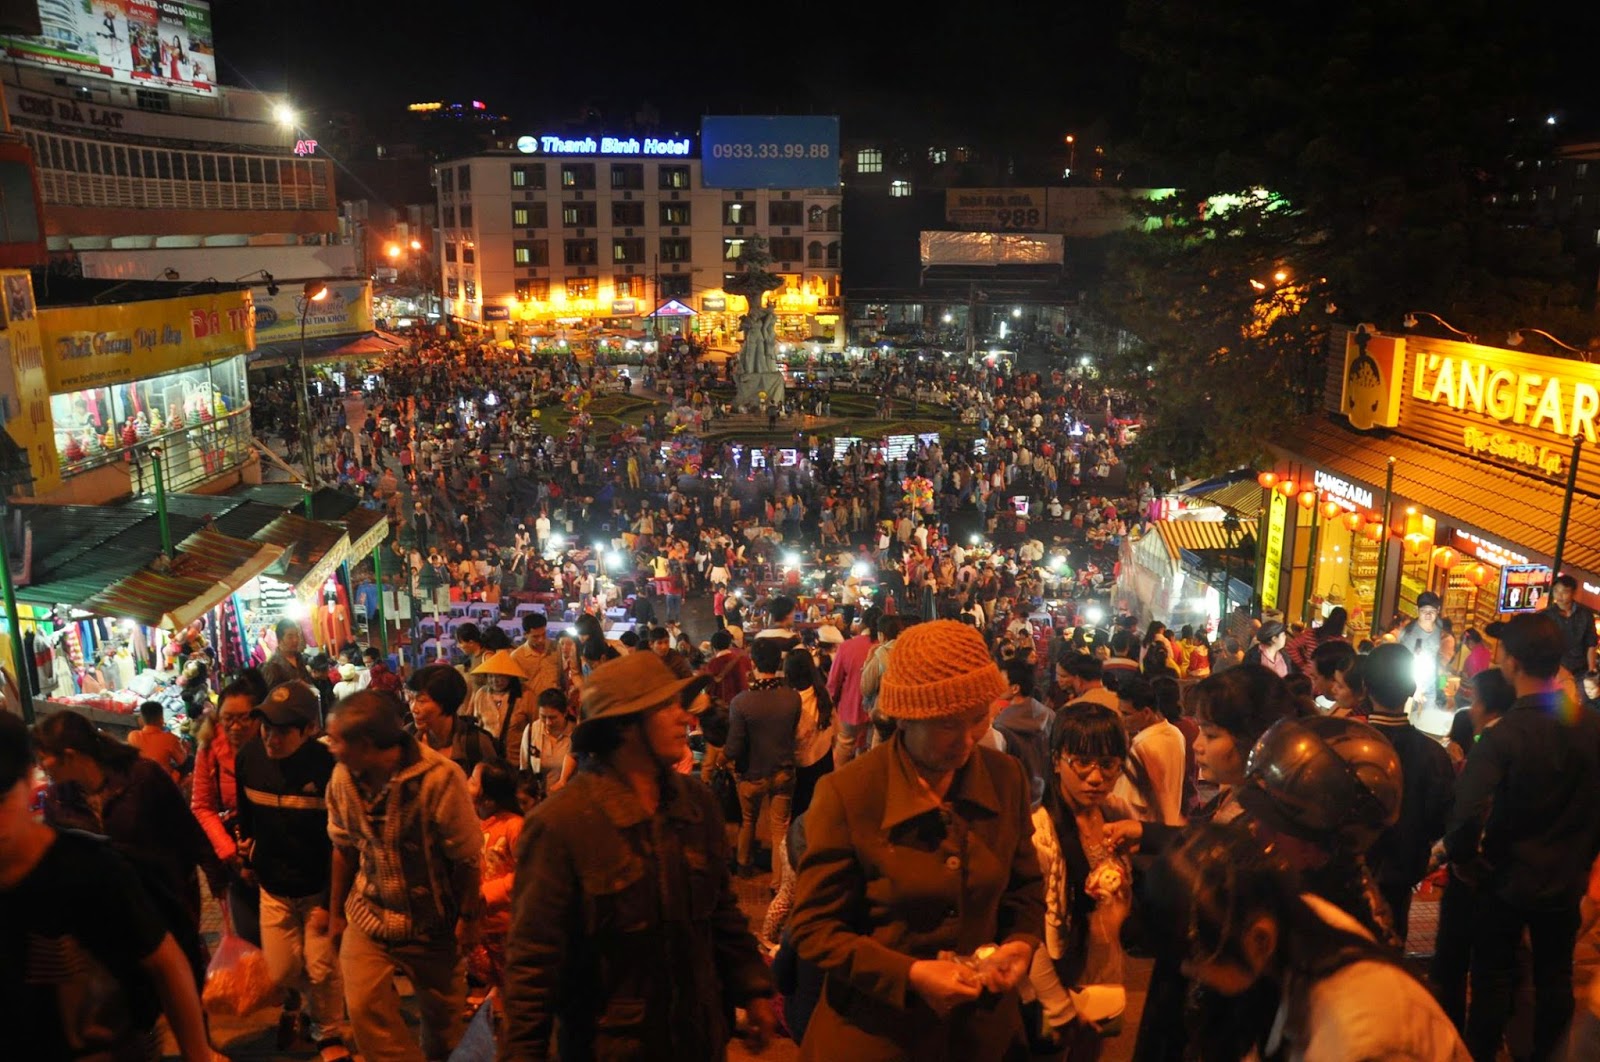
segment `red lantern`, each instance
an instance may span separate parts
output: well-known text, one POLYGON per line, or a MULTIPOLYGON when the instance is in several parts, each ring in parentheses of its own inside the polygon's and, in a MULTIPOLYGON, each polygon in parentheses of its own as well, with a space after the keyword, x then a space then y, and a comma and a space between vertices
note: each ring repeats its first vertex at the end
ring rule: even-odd
POLYGON ((1273 471, 1263 471, 1258 475, 1257 480, 1258 484, 1264 489, 1270 490, 1278 483, 1278 477, 1273 471))
POLYGON ((1480 587, 1488 580, 1488 569, 1486 565, 1479 563, 1474 566, 1468 574, 1469 580, 1476 586, 1480 587))
POLYGON ((1352 511, 1345 514, 1343 521, 1347 529, 1353 532, 1360 530, 1365 521, 1365 515, 1358 511, 1352 511))
POLYGON ((1339 515, 1342 507, 1337 502, 1330 499, 1322 503, 1321 508, 1322 517, 1326 520, 1332 520, 1339 515))
POLYGON ((1414 554, 1420 554, 1427 545, 1427 539, 1423 534, 1414 532, 1403 537, 1408 552, 1414 554))
POLYGON ((1316 492, 1312 490, 1304 490, 1298 496, 1298 502, 1303 509, 1310 511, 1316 506, 1317 498, 1316 492))
POLYGON ((1295 495, 1297 485, 1295 481, 1291 479, 1284 479, 1278 484, 1277 489, 1285 498, 1289 498, 1295 495))
POLYGON ((1448 547, 1441 547, 1434 551, 1433 562, 1436 567, 1447 570, 1456 563, 1456 552, 1448 547))
POLYGON ((1370 540, 1374 542, 1381 542, 1384 537, 1385 528, 1383 522, 1373 522, 1365 527, 1365 533, 1370 540))

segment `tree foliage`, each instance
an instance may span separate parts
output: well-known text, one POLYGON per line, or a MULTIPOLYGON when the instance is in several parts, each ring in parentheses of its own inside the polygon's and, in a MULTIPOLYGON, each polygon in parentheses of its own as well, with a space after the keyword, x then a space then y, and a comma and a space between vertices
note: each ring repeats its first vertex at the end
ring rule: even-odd
POLYGON ((1585 340, 1596 331, 1589 294, 1556 234, 1516 223, 1502 193, 1514 157, 1551 147, 1525 57, 1537 54, 1526 15, 1476 0, 1402 0, 1344 5, 1216 0, 1200 5, 1131 0, 1125 45, 1143 64, 1140 136, 1128 154, 1181 191, 1148 207, 1160 226, 1118 239, 1096 309, 1103 321, 1136 336, 1138 350, 1109 367, 1127 377, 1153 376, 1150 448, 1181 474, 1203 474, 1239 464, 1319 402, 1329 330, 1365 320, 1394 330, 1408 312, 1430 311, 1491 342, 1517 327, 1536 326, 1585 340))

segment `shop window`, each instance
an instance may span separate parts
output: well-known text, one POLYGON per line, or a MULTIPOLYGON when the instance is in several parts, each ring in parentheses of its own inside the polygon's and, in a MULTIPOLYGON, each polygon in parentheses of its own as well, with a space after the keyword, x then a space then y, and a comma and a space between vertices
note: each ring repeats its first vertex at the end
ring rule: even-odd
POLYGON ((661 262, 687 262, 691 260, 691 240, 686 237, 664 237, 659 240, 660 249, 659 253, 661 262))
POLYGON ((548 223, 547 214, 547 205, 543 203, 531 203, 514 206, 512 223, 514 227, 523 228, 546 228, 548 223))
MULTIPOLYGON (((232 460, 235 414, 248 409, 242 358, 232 358, 147 379, 50 396, 50 411, 60 466, 72 474, 110 462, 123 460, 129 446, 160 444, 167 454, 167 483, 181 486, 194 484, 225 469, 217 467, 217 451, 226 450, 232 460)), ((238 430, 248 431, 247 418, 236 418, 245 426, 238 430)))
POLYGON ((856 169, 859 174, 880 173, 883 169, 883 153, 881 149, 875 148, 864 148, 857 151, 856 160, 856 169))
POLYGON ((660 278, 659 296, 663 301, 671 299, 686 299, 691 296, 692 278, 684 275, 667 275, 660 278))
POLYGON ((563 226, 567 228, 574 228, 578 227, 591 228, 597 226, 597 205, 592 202, 563 203, 563 226))
POLYGON ((770 241, 770 251, 775 260, 786 262, 796 262, 801 260, 803 253, 803 240, 799 237, 773 237, 770 241))
POLYGON ((471 169, 470 165, 461 165, 458 169, 457 187, 460 192, 467 192, 471 190, 471 169))
POLYGON ((724 224, 732 226, 749 225, 755 224, 755 203, 739 201, 724 202, 724 224))
POLYGON ((645 259, 644 240, 641 236, 630 238, 618 238, 613 240, 613 263, 618 264, 642 264, 645 259))
POLYGON ((644 186, 644 169, 643 164, 635 163, 619 163, 611 165, 611 188, 618 190, 642 190, 644 186))
POLYGON ((598 245, 595 239, 569 239, 564 241, 564 263, 569 266, 576 265, 593 265, 598 263, 598 245))
POLYGON ((690 167, 681 165, 660 165, 658 172, 658 187, 665 190, 686 189, 690 188, 690 167))
POLYGON ((741 238, 724 238, 723 243, 724 249, 722 258, 726 261, 734 261, 742 257, 746 240, 741 238))
POLYGON ((803 223, 804 205, 800 202, 791 200, 787 201, 777 200, 769 203, 769 225, 777 227, 798 226, 803 223))
POLYGON ((636 276, 615 276, 613 282, 614 298, 618 299, 635 298, 642 298, 645 293, 644 277, 636 276))
POLYGON ((543 191, 546 187, 545 168, 544 164, 519 164, 512 167, 511 175, 513 188, 523 188, 543 191))
POLYGON ((516 296, 519 301, 526 302, 544 302, 549 300, 550 284, 549 279, 527 279, 517 281, 515 285, 516 296))
POLYGON ((690 204, 686 203, 669 202, 660 204, 660 217, 662 226, 683 226, 691 224, 691 213, 690 204))
POLYGON ((611 204, 612 226, 617 227, 643 227, 644 221, 645 203, 636 201, 629 202, 615 202, 611 204))
POLYGON ((905 180, 898 179, 890 181, 889 196, 897 198, 910 197, 912 193, 912 187, 911 182, 905 180))
POLYGON ((596 188, 596 166, 592 163, 568 163, 561 166, 561 187, 567 189, 580 189, 588 190, 596 188))
POLYGON ((513 244, 514 264, 518 266, 548 266, 548 240, 535 240, 533 241, 518 241, 513 244))
POLYGON ((568 299, 594 299, 596 291, 596 278, 568 278, 565 282, 565 290, 568 299))

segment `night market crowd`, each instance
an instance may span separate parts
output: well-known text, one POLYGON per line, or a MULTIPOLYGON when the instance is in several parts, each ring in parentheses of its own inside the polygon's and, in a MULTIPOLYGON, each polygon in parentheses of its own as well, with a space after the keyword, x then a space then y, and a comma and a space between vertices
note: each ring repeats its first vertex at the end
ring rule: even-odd
POLYGON ((1 925, 7 1040, 25 1058, 158 1058, 162 1015, 185 1059, 213 1058, 206 1016, 279 1007, 278 1048, 373 1060, 450 1058, 471 1022, 491 1024, 500 1059, 720 1059, 737 1036, 753 1051, 786 1034, 806 1059, 1097 1059, 1111 1036, 1133 1037, 1136 1059, 1496 1059, 1511 1027, 1516 1058, 1600 1058, 1600 982, 1575 1012, 1572 957, 1583 917, 1600 898, 1600 716, 1582 703, 1594 664, 1593 621, 1558 591, 1552 609, 1496 623, 1457 661, 1434 636, 1438 602, 1373 645, 1351 646, 1336 615, 1307 631, 1238 610, 1214 642, 1205 629, 1144 627, 1109 606, 1118 546, 1151 512, 1149 491, 1129 481, 1120 456, 1136 429, 1130 403, 1071 377, 882 362, 868 388, 895 403, 952 403, 970 420, 974 441, 919 439, 895 455, 869 440, 834 448, 825 387, 781 413, 786 438, 745 447, 698 436, 718 422, 761 437, 766 416, 726 410, 716 371, 669 345, 637 365, 432 339, 374 368, 362 398, 319 397, 315 449, 326 478, 394 517, 392 590, 417 602, 416 639, 394 628, 396 656, 354 642, 315 662, 295 621, 282 621, 268 661, 231 677, 206 712, 193 755, 152 733, 125 745, 67 709, 32 728, 0 714, 0 891, 10 916, 1 925), (1424 973, 1404 957, 1413 897, 1443 879, 1435 959, 1424 973), (592 403, 631 390, 657 398, 641 424, 603 432, 592 403), (228 936, 212 956, 200 931, 202 880, 227 914, 228 936), (1154 960, 1138 1028, 1123 1028, 1132 960, 1154 960), (1420 706, 1459 710, 1447 744, 1412 725, 1420 706), (738 898, 763 883, 769 904, 753 926, 738 898), (408 981, 419 1029, 409 1026, 394 972, 408 981), (1516 984, 1532 977, 1531 1022, 1516 984))

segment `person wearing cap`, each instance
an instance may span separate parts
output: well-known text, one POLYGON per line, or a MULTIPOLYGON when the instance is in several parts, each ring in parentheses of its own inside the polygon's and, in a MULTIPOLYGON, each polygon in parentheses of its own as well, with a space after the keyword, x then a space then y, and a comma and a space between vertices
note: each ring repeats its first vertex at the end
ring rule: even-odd
MULTIPOLYGON (((1446 661, 1443 657, 1444 632, 1439 623, 1442 600, 1439 595, 1425 590, 1417 596, 1417 616, 1401 628, 1396 640, 1411 652, 1416 662, 1414 714, 1419 724, 1434 733, 1436 725, 1430 714, 1443 707, 1442 698, 1443 675, 1446 661)), ((1443 734, 1449 723, 1445 719, 1444 729, 1435 731, 1443 734)))
POLYGON ((514 659, 511 650, 498 650, 488 653, 471 674, 484 680, 485 684, 472 693, 462 715, 476 722, 501 751, 515 747, 521 736, 520 727, 525 728, 536 712, 537 698, 531 694, 525 682, 525 671, 514 659))
POLYGON ((807 816, 805 845, 789 932, 800 959, 816 964, 826 975, 825 991, 808 1025, 800 1056, 805 1059, 910 1058, 1001 1059, 1027 1055, 1016 990, 1044 931, 1044 890, 1033 842, 1030 781, 1017 759, 978 744, 989 730, 991 705, 1007 688, 980 634, 970 626, 942 619, 913 626, 900 636, 881 683, 877 710, 898 725, 893 737, 820 780, 807 816))
POLYGON ((746 1007, 759 1042, 775 1029, 772 981, 732 889, 726 831, 710 789, 673 771, 687 749, 688 727, 708 703, 704 675, 680 680, 653 653, 635 653, 596 666, 583 685, 580 724, 571 745, 582 765, 568 784, 529 814, 520 843, 504 989, 505 1023, 498 1057, 509 1062, 543 1062, 553 1054, 562 1059, 659 1057, 710 1062, 723 1059, 731 1033, 725 1016, 735 1007, 746 1007))
POLYGON ((1535 1002, 1533 1058, 1551 1058, 1573 1014, 1572 958, 1580 921, 1579 907, 1600 847, 1600 718, 1578 708, 1565 683, 1561 665, 1568 646, 1557 621, 1545 610, 1489 625, 1488 634, 1499 641, 1499 667, 1518 696, 1498 724, 1485 729, 1469 753, 1456 785, 1455 804, 1444 842, 1453 873, 1477 887, 1476 928, 1472 943, 1471 1002, 1465 1037, 1475 1059, 1494 1059, 1509 1019, 1516 978, 1516 949, 1525 931, 1531 942, 1535 1002))
MULTIPOLYGON (((332 844, 328 836, 326 790, 335 766, 333 755, 314 736, 321 697, 305 683, 287 683, 272 690, 252 714, 261 722, 261 733, 238 750, 235 761, 240 849, 247 855, 247 867, 259 884, 261 944, 273 982, 281 988, 297 991, 305 1001, 313 1039, 323 1060, 347 1058, 343 988, 335 950, 327 931, 332 844)), ((287 1007, 280 1021, 279 1049, 285 1049, 298 1026, 296 1011, 287 1007)))
POLYGON ((339 681, 333 685, 333 699, 337 702, 367 686, 370 677, 364 670, 349 662, 344 662, 338 666, 339 681))
POLYGON ((328 748, 338 762, 328 783, 327 831, 333 846, 328 931, 339 954, 351 1026, 362 1057, 413 1062, 448 1057, 460 1038, 466 990, 464 955, 477 945, 482 912, 481 877, 482 833, 463 770, 403 730, 399 708, 392 696, 367 689, 342 702, 331 719, 328 748), (404 1021, 395 982, 396 968, 412 983, 421 1020, 421 1048, 404 1021))
POLYGON ((1288 635, 1287 629, 1281 621, 1267 619, 1255 633, 1254 643, 1244 656, 1244 663, 1262 666, 1285 679, 1290 671, 1290 663, 1284 651, 1288 635))

